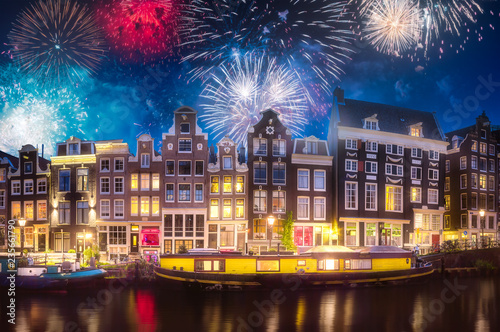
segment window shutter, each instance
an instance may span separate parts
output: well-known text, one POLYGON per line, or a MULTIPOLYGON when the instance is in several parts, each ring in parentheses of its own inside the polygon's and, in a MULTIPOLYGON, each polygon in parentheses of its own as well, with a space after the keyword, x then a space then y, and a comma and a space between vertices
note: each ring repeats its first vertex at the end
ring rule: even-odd
POLYGON ((362 161, 358 161, 358 171, 362 172, 363 170, 364 172, 364 162, 362 161))
POLYGON ((358 139, 357 142, 357 149, 361 149, 361 142, 362 144, 361 140, 358 139))

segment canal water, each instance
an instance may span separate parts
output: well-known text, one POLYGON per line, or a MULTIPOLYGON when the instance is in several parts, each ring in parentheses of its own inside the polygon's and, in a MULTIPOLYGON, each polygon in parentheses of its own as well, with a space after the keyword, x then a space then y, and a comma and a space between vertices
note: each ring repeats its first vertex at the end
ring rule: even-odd
POLYGON ((349 288, 307 291, 299 290, 279 291, 225 292, 194 293, 183 291, 161 291, 157 289, 136 289, 116 283, 104 290, 73 294, 57 293, 16 294, 16 324, 14 330, 7 322, 5 307, 7 298, 2 293, 1 314, 1 331, 11 330, 22 331, 118 331, 287 331, 500 331, 500 280, 497 276, 451 280, 432 280, 420 285, 349 288))

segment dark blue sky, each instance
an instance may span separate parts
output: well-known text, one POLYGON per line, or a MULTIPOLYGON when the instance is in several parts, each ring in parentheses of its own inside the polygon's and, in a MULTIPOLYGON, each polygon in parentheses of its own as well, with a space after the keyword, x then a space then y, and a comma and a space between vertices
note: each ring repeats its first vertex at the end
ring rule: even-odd
MULTIPOLYGON (((357 53, 341 67, 345 72, 340 82, 333 82, 332 87, 339 85, 345 90, 345 97, 399 106, 420 110, 436 112, 444 131, 451 131, 474 123, 474 118, 484 110, 494 124, 500 125, 500 16, 500 1, 477 1, 484 8, 484 14, 478 16, 478 23, 461 28, 461 37, 454 37, 444 34, 443 53, 440 58, 439 47, 430 47, 428 60, 411 60, 406 56, 400 58, 378 53, 372 47, 361 42, 354 43, 357 53), (468 37, 463 50, 456 45, 468 37)), ((117 60, 116 55, 110 52, 102 64, 99 72, 90 83, 77 89, 88 118, 82 127, 84 134, 76 131, 73 135, 88 139, 109 139, 124 138, 135 151, 135 137, 140 133, 149 132, 159 141, 162 135, 172 124, 172 112, 181 105, 188 105, 203 113, 199 96, 203 85, 199 82, 188 83, 185 73, 191 69, 191 63, 179 63, 178 58, 168 58, 154 63, 125 65, 117 60), (154 84, 144 91, 144 76, 149 76, 149 82, 154 84)), ((0 40, 3 52, 9 49, 7 36, 18 13, 34 0, 1 0, 0 40)), ((326 139, 328 117, 323 113, 312 110, 310 124, 305 131, 306 136, 312 134, 326 139)), ((322 109, 331 109, 331 96, 325 94, 326 103, 322 105, 322 109)), ((0 112, 9 112, 8 108, 0 101, 0 112)), ((0 62, 10 63, 5 55, 0 62)), ((25 142, 39 145, 46 142, 25 142)))

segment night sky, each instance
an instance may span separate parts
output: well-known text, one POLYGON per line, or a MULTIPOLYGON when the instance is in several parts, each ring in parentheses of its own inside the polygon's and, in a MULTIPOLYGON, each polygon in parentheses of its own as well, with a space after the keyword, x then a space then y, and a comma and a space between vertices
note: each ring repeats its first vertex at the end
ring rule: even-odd
MULTIPOLYGON (((12 36, 13 24, 22 11, 37 2, 26 0, 1 0, 0 36, 1 40, 0 77, 0 149, 15 154, 22 144, 46 145, 46 151, 51 154, 57 142, 66 140, 71 135, 86 139, 124 139, 135 152, 135 138, 142 133, 149 133, 157 140, 156 148, 160 149, 161 135, 172 126, 172 111, 183 105, 189 105, 203 114, 212 100, 202 97, 203 91, 218 76, 225 85, 223 73, 234 61, 235 48, 241 55, 254 51, 269 54, 292 75, 288 84, 300 82, 303 90, 296 90, 297 96, 306 90, 311 97, 299 103, 302 110, 298 117, 309 119, 307 125, 291 120, 297 128, 293 136, 313 135, 326 140, 333 88, 341 86, 349 98, 401 106, 414 109, 435 112, 445 132, 472 125, 475 119, 484 109, 494 124, 500 125, 500 42, 500 1, 477 1, 484 13, 477 13, 477 24, 463 19, 457 30, 461 36, 445 31, 423 50, 416 47, 397 55, 383 53, 356 35, 342 35, 348 42, 348 55, 335 64, 340 71, 334 75, 328 73, 328 65, 320 55, 331 51, 314 44, 315 40, 325 40, 321 29, 302 30, 311 37, 305 41, 299 30, 293 30, 293 20, 304 20, 296 14, 309 6, 294 5, 285 0, 273 2, 265 8, 266 1, 254 1, 254 12, 239 8, 236 1, 218 0, 212 2, 229 4, 235 16, 231 26, 246 31, 255 29, 236 42, 224 35, 226 26, 219 24, 217 33, 226 37, 202 43, 201 32, 210 33, 210 27, 202 31, 195 27, 191 35, 182 32, 180 23, 172 18, 197 17, 184 8, 171 15, 165 14, 152 36, 138 31, 139 25, 120 27, 122 17, 116 10, 122 3, 112 0, 77 1, 88 5, 97 32, 102 38, 93 74, 69 79, 61 78, 52 70, 19 69, 28 54, 16 51, 12 36), (193 77, 192 70, 207 69, 205 78, 193 77), (196 59, 188 57, 205 52, 220 55, 196 59), (282 50, 275 41, 282 37, 287 40, 282 50), (319 70, 324 75, 327 85, 316 74, 319 70), (494 82, 486 87, 477 87, 489 81, 494 82), (312 61, 308 62, 306 54, 311 55, 312 61), (41 134, 37 126, 45 128, 41 134)), ((336 27, 363 35, 364 20, 356 12, 356 6, 350 6, 352 23, 339 23, 336 27)), ((198 120, 214 144, 226 133, 223 129, 206 128, 208 122, 198 120)), ((314 21, 312 12, 307 14, 306 20, 314 21)), ((197 9, 203 8, 207 3, 199 1, 197 9)), ((317 20, 324 20, 324 14, 318 14, 317 20)), ((130 9, 126 15, 134 15, 130 9)))

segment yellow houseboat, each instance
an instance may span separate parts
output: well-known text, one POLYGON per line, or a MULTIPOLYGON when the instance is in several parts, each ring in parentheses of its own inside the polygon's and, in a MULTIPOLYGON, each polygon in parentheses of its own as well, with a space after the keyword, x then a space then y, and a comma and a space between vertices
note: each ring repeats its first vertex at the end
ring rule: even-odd
POLYGON ((183 284, 188 287, 213 289, 258 287, 275 288, 322 287, 332 285, 403 283, 422 278, 429 275, 433 272, 432 266, 412 266, 412 253, 396 247, 384 246, 372 247, 356 251, 340 246, 318 246, 303 254, 299 255, 248 256, 239 254, 220 253, 216 250, 194 250, 186 254, 177 254, 161 255, 160 260, 160 266, 155 268, 155 272, 159 279, 170 285, 183 284))

